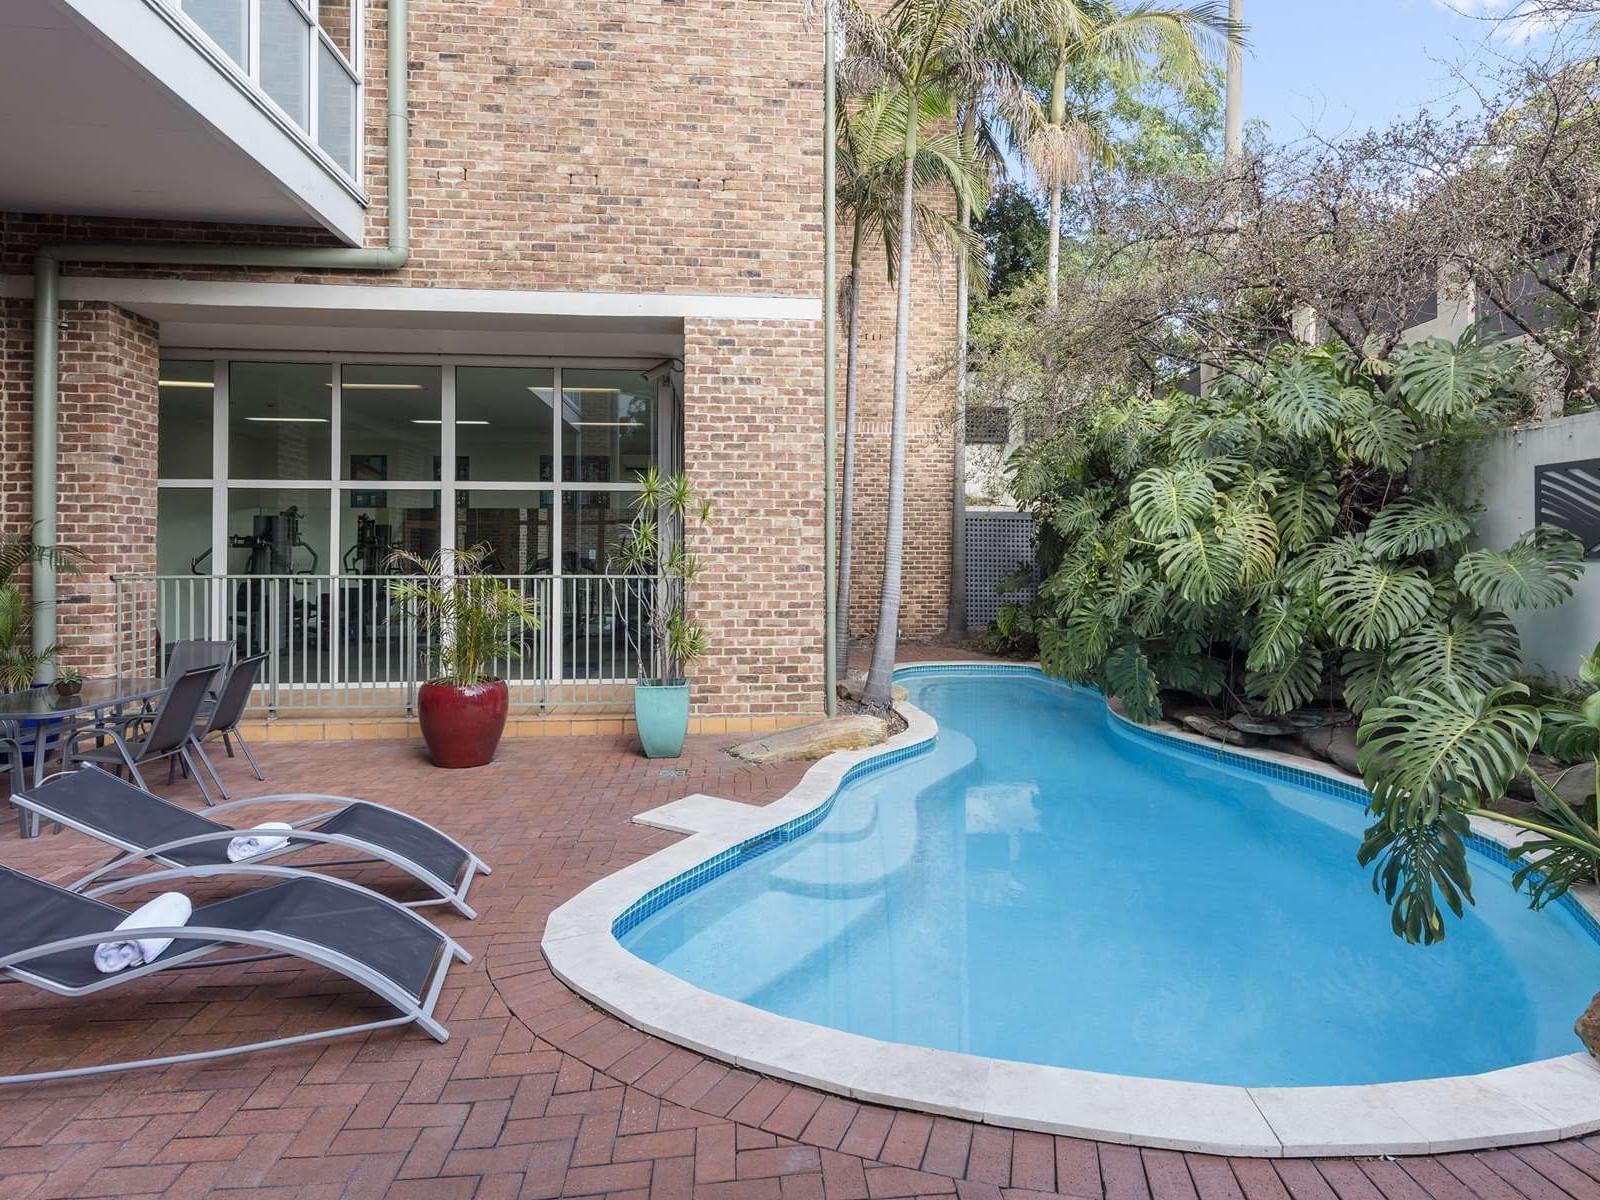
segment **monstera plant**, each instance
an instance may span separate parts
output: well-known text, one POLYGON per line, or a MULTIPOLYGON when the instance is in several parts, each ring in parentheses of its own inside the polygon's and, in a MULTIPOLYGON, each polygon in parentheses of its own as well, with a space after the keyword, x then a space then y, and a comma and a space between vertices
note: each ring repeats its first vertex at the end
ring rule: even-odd
POLYGON ((1510 852, 1514 886, 1526 893, 1533 908, 1542 908, 1578 882, 1595 882, 1600 864, 1600 832, 1593 812, 1579 812, 1542 775, 1529 769, 1529 754, 1537 747, 1600 780, 1600 650, 1599 646, 1581 665, 1580 678, 1590 690, 1580 701, 1534 705, 1520 682, 1481 691, 1444 678, 1368 709, 1358 731, 1359 764, 1371 796, 1369 810, 1373 820, 1359 851, 1359 862, 1374 866, 1373 886, 1392 906, 1392 929, 1409 942, 1434 943, 1446 936, 1442 906, 1459 917, 1473 897, 1466 848, 1469 816, 1482 813, 1532 833, 1510 852), (1533 785, 1538 808, 1531 817, 1486 811, 1520 774, 1533 785))
POLYGON ((1365 358, 1338 347, 1281 347, 1264 363, 1237 364, 1204 395, 1130 396, 1090 408, 1051 437, 1019 452, 1012 465, 1014 492, 1033 510, 1045 574, 1032 612, 1007 615, 1006 629, 1030 628, 1047 671, 1100 687, 1139 721, 1160 717, 1164 690, 1211 696, 1221 707, 1281 715, 1336 694, 1357 714, 1424 683, 1488 691, 1512 678, 1520 647, 1506 610, 1562 603, 1582 568, 1580 545, 1560 530, 1534 530, 1506 549, 1471 549, 1474 526, 1464 465, 1472 441, 1525 406, 1527 390, 1519 351, 1464 339, 1420 341, 1388 359, 1365 358))

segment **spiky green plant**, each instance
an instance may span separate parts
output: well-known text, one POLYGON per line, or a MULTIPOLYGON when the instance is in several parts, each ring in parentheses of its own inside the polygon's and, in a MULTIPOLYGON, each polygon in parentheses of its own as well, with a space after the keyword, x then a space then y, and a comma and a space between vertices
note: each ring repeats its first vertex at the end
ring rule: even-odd
POLYGON ((57 654, 59 649, 54 643, 36 651, 31 645, 33 605, 13 577, 26 566, 34 562, 53 561, 59 569, 70 570, 83 564, 83 555, 67 547, 40 545, 30 532, 0 535, 0 693, 29 687, 57 654))
POLYGON ((710 500, 700 495, 686 473, 664 476, 652 467, 638 476, 638 491, 633 500, 635 512, 627 537, 614 553, 608 569, 613 573, 655 581, 642 603, 646 619, 641 629, 625 618, 639 607, 626 596, 616 596, 614 606, 639 668, 641 682, 683 683, 687 666, 707 655, 710 640, 703 627, 688 615, 688 591, 699 575, 698 559, 686 548, 686 536, 693 530, 709 531, 712 508, 710 500))
POLYGON ((465 549, 443 550, 426 557, 404 550, 394 551, 387 560, 388 569, 402 575, 389 583, 390 597, 424 629, 435 663, 435 680, 464 687, 497 679, 498 666, 521 658, 526 634, 540 627, 536 601, 499 577, 482 571, 493 550, 487 543, 465 549))

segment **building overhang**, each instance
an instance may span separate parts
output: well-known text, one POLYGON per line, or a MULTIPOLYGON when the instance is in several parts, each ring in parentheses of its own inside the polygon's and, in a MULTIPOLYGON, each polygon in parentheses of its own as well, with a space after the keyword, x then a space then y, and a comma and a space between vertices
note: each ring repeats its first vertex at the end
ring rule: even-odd
MULTIPOLYGON (((394 287, 378 285, 269 283, 68 276, 61 278, 62 301, 108 301, 160 324, 162 345, 189 349, 274 350, 388 354, 601 355, 609 357, 664 357, 682 354, 684 321, 820 321, 820 298, 723 294, 631 293, 394 287)), ((0 276, 0 296, 31 296, 31 278, 0 276)))
POLYGON ((9 118, 0 124, 0 210, 125 218, 299 226, 329 231, 351 246, 362 242, 365 196, 301 131, 232 68, 223 54, 180 13, 161 0, 6 0, 0 7, 0 106, 9 118))

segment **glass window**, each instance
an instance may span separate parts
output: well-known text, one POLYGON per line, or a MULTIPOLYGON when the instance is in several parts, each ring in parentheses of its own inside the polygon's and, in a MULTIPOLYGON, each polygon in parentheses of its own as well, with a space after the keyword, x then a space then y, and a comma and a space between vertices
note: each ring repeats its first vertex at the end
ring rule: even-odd
POLYGON ((349 175, 355 176, 355 132, 356 84, 330 48, 318 39, 317 113, 318 117, 317 140, 320 147, 349 175))
POLYGON ((159 370, 158 476, 162 478, 183 479, 208 478, 212 473, 212 433, 215 389, 213 364, 208 361, 181 361, 163 360, 159 370))
POLYGON ((158 492, 156 561, 158 575, 204 575, 210 573, 209 554, 211 547, 211 490, 207 488, 160 488, 158 492))
POLYGON ((553 491, 498 491, 478 489, 457 494, 456 545, 462 550, 484 543, 490 550, 483 568, 496 574, 518 575, 551 574, 553 491))
POLYGON ((352 0, 319 0, 317 7, 318 24, 344 57, 353 64, 354 57, 351 38, 352 28, 352 0))
POLYGON ((340 375, 342 479, 359 481, 427 481, 434 478, 441 444, 441 378, 439 368, 363 364, 344 366, 340 375))
POLYGON ((328 551, 329 497, 327 489, 281 488, 230 488, 228 494, 228 572, 232 574, 274 575, 331 573, 333 569, 328 551))
POLYGON ((330 473, 332 391, 330 365, 318 364, 236 362, 229 366, 229 476, 238 479, 329 479, 330 473))
POLYGON ((629 483, 655 462, 658 385, 639 372, 566 368, 562 380, 562 432, 563 480, 575 483, 629 483))
POLYGON ((632 501, 636 493, 622 491, 565 490, 562 495, 562 574, 606 574, 612 553, 626 540, 628 527, 633 518, 632 501))
POLYGON ((548 368, 499 367, 460 367, 456 369, 456 413, 457 479, 512 482, 548 482, 554 478, 552 421, 553 371, 548 368))
POLYGON ((243 69, 247 64, 245 42, 247 26, 247 0, 182 0, 181 8, 210 38, 230 58, 243 69))
POLYGON ((262 88, 302 129, 307 126, 309 19, 294 0, 260 0, 259 79, 262 88))
POLYGON ((438 552, 440 541, 440 498, 437 490, 404 489, 346 490, 342 492, 343 504, 340 515, 340 572, 344 574, 375 575, 387 573, 386 560, 393 550, 403 549, 427 558, 438 552))

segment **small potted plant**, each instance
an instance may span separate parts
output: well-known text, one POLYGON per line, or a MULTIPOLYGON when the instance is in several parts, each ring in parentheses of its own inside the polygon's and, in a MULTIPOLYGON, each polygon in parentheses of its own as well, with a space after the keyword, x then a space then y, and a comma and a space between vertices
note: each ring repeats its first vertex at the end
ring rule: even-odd
MULTIPOLYGON (((687 589, 697 576, 697 561, 684 547, 685 534, 691 526, 708 529, 711 505, 699 496, 686 474, 663 477, 652 469, 641 474, 627 539, 612 558, 612 571, 637 578, 649 591, 643 601, 644 620, 636 625, 621 621, 639 672, 633 695, 636 723, 644 754, 650 758, 674 758, 680 756, 689 721, 690 689, 684 670, 707 653, 708 639, 702 627, 687 616, 687 589)), ((640 611, 641 606, 618 604, 622 611, 640 611)), ((614 588, 640 585, 613 584, 614 588)))
POLYGON ((417 704, 419 724, 432 761, 442 768, 467 768, 491 762, 502 735, 510 706, 507 682, 495 673, 496 665, 519 659, 527 633, 540 627, 535 601, 502 579, 482 572, 491 547, 480 544, 469 549, 445 550, 426 558, 407 551, 396 551, 388 558, 388 569, 410 576, 392 580, 389 587, 391 597, 417 619, 437 657, 436 672, 419 690, 417 704))
POLYGON ((52 692, 61 699, 70 699, 79 695, 82 689, 84 678, 80 671, 69 666, 59 668, 51 685, 52 692))

